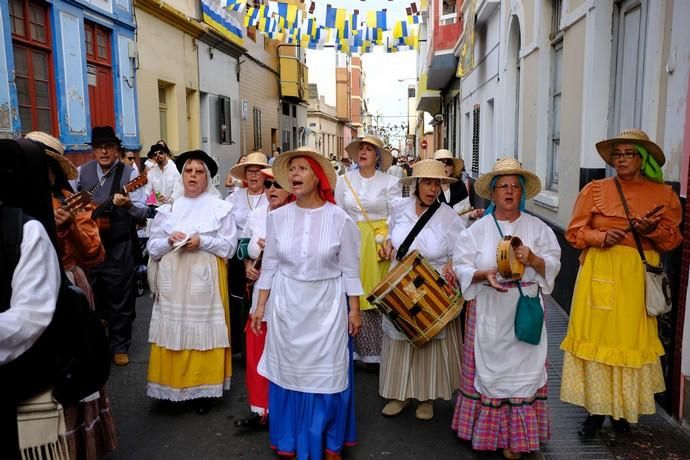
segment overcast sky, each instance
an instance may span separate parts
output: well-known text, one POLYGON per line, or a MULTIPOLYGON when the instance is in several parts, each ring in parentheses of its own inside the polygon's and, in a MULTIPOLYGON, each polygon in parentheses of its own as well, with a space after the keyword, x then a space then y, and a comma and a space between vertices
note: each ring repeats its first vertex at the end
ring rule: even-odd
MULTIPOLYGON (((364 72, 366 76, 366 96, 369 111, 375 115, 381 115, 380 124, 400 124, 406 122, 407 110, 407 84, 415 84, 416 72, 416 51, 389 53, 377 48, 372 53, 362 55, 364 72)), ((384 8, 388 10, 388 27, 392 29, 392 24, 397 20, 404 19, 406 15, 405 9, 412 1, 392 0, 368 0, 364 1, 354 0, 317 0, 314 14, 321 22, 325 20, 326 6, 329 2, 332 7, 345 8, 351 10, 358 9, 362 15, 371 10, 380 10, 384 8)), ((330 49, 322 50, 308 50, 309 82, 318 84, 320 94, 326 96, 326 102, 331 105, 335 105, 335 75, 333 69, 335 62, 334 51, 330 49)))

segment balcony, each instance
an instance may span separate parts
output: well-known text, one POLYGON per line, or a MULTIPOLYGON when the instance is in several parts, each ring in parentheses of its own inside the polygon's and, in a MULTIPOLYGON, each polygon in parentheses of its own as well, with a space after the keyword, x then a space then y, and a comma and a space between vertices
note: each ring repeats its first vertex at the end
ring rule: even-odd
POLYGON ((278 53, 279 57, 280 81, 280 90, 281 98, 291 99, 301 102, 307 102, 308 94, 308 68, 300 57, 302 51, 298 48, 279 45, 278 53))
POLYGON ((434 6, 433 31, 431 35, 431 44, 429 48, 428 69, 428 79, 427 83, 429 89, 438 90, 445 88, 454 76, 457 68, 457 58, 453 51, 462 30, 462 23, 455 2, 451 2, 439 0, 434 0, 434 6))
POLYGON ((441 112, 441 98, 440 91, 429 89, 427 85, 428 79, 428 74, 424 72, 419 75, 417 91, 417 99, 416 110, 426 112, 433 116, 441 112))

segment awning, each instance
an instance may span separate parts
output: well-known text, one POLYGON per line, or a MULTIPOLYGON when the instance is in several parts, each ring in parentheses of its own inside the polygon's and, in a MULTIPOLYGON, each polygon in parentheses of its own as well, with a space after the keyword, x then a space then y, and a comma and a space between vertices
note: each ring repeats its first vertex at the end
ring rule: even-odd
POLYGON ((452 50, 448 50, 447 52, 435 53, 431 60, 431 64, 428 69, 428 87, 432 89, 439 90, 444 89, 450 81, 456 74, 458 59, 454 54, 452 50))

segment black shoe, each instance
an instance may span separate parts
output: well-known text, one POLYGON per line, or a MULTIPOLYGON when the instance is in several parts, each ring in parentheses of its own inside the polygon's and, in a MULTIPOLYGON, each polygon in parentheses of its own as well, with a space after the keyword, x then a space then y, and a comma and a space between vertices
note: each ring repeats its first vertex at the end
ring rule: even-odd
POLYGON ((242 428, 251 431, 260 431, 268 429, 268 416, 266 415, 263 416, 257 413, 252 412, 248 417, 234 421, 233 424, 236 428, 242 428))
POLYGON ((208 398, 200 398, 193 401, 193 407, 197 414, 201 415, 205 415, 210 411, 211 405, 211 400, 208 398))
POLYGON ((619 418, 621 419, 612 419, 613 430, 619 433, 629 433, 630 431, 630 423, 626 420, 623 418, 619 418))
POLYGON ((586 438, 593 437, 596 433, 602 426, 605 419, 605 415, 588 415, 588 416, 581 427, 578 431, 579 435, 586 438))

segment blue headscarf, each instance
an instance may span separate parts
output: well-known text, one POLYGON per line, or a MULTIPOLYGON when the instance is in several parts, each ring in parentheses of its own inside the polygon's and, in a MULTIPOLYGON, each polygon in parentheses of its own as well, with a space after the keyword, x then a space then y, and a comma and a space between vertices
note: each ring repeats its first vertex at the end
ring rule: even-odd
MULTIPOLYGON (((520 201, 519 206, 520 212, 525 210, 526 197, 525 190, 525 183, 523 175, 518 175, 518 179, 520 183, 522 192, 520 201)), ((485 215, 492 214, 495 210, 495 202, 491 201, 490 205, 488 207, 485 212, 485 215)), ((495 189, 496 183, 500 175, 497 175, 492 178, 490 185, 490 189, 491 193, 495 189)))

